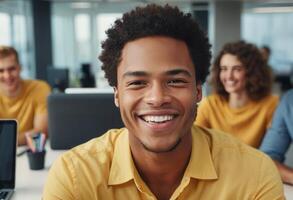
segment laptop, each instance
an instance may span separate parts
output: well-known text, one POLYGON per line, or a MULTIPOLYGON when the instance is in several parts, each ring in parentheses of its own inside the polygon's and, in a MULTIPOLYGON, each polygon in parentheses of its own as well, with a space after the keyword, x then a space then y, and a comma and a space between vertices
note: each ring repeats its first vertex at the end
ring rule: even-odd
POLYGON ((0 200, 6 200, 10 199, 14 191, 15 185, 15 174, 16 156, 17 134, 17 122, 14 120, 0 120, 0 163, 1 161, 0 168, 0 200))
POLYGON ((71 148, 103 134, 108 130, 114 128, 119 128, 124 127, 123 123, 121 119, 119 110, 114 103, 114 93, 102 93, 88 94, 84 93, 80 94, 69 94, 57 93, 55 94, 51 94, 48 98, 48 117, 49 139, 51 148, 55 150, 62 149, 69 149, 71 148))

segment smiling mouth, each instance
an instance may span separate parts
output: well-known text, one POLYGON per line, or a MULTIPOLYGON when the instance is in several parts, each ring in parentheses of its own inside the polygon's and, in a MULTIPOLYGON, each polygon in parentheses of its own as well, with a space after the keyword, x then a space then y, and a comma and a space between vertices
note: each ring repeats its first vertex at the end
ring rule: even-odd
POLYGON ((175 115, 146 115, 144 116, 140 116, 140 118, 144 121, 148 123, 164 123, 172 120, 177 116, 175 115))
POLYGON ((226 81, 226 84, 229 85, 235 85, 236 81, 226 81))

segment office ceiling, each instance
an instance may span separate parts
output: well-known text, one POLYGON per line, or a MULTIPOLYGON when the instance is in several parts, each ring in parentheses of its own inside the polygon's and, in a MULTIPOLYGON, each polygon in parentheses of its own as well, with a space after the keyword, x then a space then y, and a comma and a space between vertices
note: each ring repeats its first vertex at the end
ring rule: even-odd
POLYGON ((293 0, 41 0, 44 1, 50 1, 55 3, 59 2, 66 3, 75 3, 79 2, 88 3, 116 3, 140 3, 138 2, 145 3, 173 3, 199 3, 220 2, 241 2, 245 3, 246 6, 251 7, 274 7, 278 6, 287 7, 291 7, 290 10, 293 6, 293 0))
POLYGON ((150 3, 154 3, 158 2, 158 3, 179 2, 219 2, 223 1, 228 2, 241 2, 260 3, 293 3, 293 0, 42 0, 44 1, 63 2, 105 2, 113 3, 116 2, 139 2, 150 3))
POLYGON ((71 3, 75 3, 79 2, 88 3, 114 3, 140 3, 138 2, 145 3, 174 3, 198 3, 221 2, 241 2, 245 3, 245 6, 248 7, 290 7, 290 12, 292 12, 293 6, 293 0, 41 0, 44 1, 50 1, 55 3, 59 2, 66 3, 64 2, 71 3))

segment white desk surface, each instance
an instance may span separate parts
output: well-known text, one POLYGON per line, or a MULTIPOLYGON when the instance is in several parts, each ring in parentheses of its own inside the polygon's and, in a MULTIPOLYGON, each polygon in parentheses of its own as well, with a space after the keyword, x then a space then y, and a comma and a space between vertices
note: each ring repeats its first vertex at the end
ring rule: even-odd
MULTIPOLYGON (((47 151, 45 163, 45 168, 42 170, 30 170, 29 167, 27 155, 25 154, 17 158, 16 162, 16 190, 11 200, 40 200, 42 195, 44 184, 48 174, 49 169, 54 160, 65 151, 52 151, 47 145, 47 151)), ((293 186, 291 186, 284 184, 284 188, 286 199, 293 199, 293 186)))
POLYGON ((45 168, 41 170, 30 170, 27 155, 25 154, 19 157, 17 157, 16 164, 16 179, 15 192, 12 198, 12 200, 40 200, 41 198, 44 185, 46 179, 48 174, 49 169, 53 162, 63 151, 54 151, 50 149, 48 144, 46 148, 45 168))

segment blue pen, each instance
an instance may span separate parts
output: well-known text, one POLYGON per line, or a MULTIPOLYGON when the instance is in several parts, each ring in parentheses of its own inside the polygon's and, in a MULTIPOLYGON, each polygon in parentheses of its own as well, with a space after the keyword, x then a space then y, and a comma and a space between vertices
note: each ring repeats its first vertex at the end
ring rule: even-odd
POLYGON ((40 133, 39 133, 33 136, 33 138, 34 144, 37 152, 40 152, 40 147, 39 149, 40 144, 39 146, 40 138, 40 133))
POLYGON ((38 151, 40 152, 44 151, 44 147, 46 139, 45 134, 43 133, 41 133, 38 138, 38 151))
POLYGON ((42 133, 41 134, 39 140, 39 147, 40 151, 43 151, 44 149, 44 145, 43 144, 45 135, 42 133))

